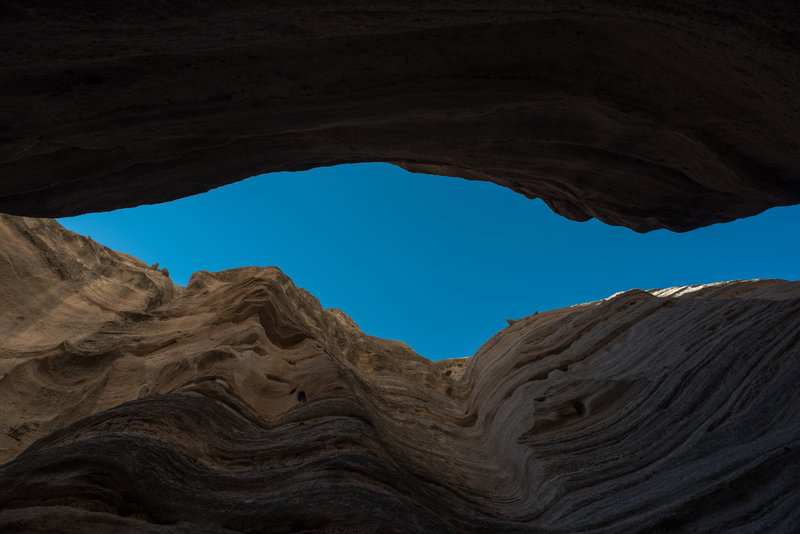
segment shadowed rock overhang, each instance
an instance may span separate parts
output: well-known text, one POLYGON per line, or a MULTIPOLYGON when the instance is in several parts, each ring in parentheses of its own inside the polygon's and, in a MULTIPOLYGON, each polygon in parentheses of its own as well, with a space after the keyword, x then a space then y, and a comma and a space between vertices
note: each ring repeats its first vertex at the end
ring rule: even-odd
POLYGON ((663 2, 611 1, 488 2, 359 2, 342 5, 319 1, 194 3, 155 1, 137 3, 12 1, 2 3, 0 60, 0 212, 38 216, 66 216, 171 200, 262 173, 366 161, 386 161, 414 171, 492 181, 530 197, 541 197, 557 213, 576 220, 596 219, 642 231, 663 228, 681 231, 754 214, 773 206, 800 203, 800 44, 796 1, 663 2))

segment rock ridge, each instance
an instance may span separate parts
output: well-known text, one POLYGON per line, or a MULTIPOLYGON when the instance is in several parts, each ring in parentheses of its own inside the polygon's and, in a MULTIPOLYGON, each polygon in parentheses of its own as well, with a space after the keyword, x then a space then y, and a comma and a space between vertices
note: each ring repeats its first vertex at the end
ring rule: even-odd
POLYGON ((660 290, 631 290, 600 301, 539 313, 519 319, 486 342, 472 358, 431 362, 400 342, 367 336, 341 310, 327 310, 276 268, 251 267, 195 274, 185 289, 134 257, 113 251, 46 221, 1 215, 0 224, 0 462, 0 530, 87 532, 108 529, 124 532, 629 532, 726 530, 792 532, 800 522, 800 391, 800 283, 780 280, 738 281, 660 290))

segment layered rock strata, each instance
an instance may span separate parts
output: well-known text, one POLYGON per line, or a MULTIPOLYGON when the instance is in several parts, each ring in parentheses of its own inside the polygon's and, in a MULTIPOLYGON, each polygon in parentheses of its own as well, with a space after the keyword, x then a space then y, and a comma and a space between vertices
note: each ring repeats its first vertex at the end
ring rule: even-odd
POLYGON ((326 308, 275 268, 248 267, 215 273, 197 272, 186 287, 175 286, 164 272, 63 229, 56 222, 1 216, 0 221, 0 459, 0 531, 121 532, 482 532, 793 531, 800 522, 800 283, 775 280, 742 281, 664 290, 631 290, 604 300, 526 316, 495 335, 471 358, 431 362, 401 343, 365 335, 343 312, 326 308))
POLYGON ((492 181, 525 195, 544 199, 555 212, 579 221, 592 217, 639 231, 664 228, 680 231, 754 214, 772 206, 800 203, 800 9, 796 0, 662 1, 617 0, 483 1, 390 2, 248 1, 199 3, 162 0, 142 2, 7 0, 0 7, 0 213, 54 217, 171 200, 262 173, 366 161, 387 161, 415 171, 492 181))

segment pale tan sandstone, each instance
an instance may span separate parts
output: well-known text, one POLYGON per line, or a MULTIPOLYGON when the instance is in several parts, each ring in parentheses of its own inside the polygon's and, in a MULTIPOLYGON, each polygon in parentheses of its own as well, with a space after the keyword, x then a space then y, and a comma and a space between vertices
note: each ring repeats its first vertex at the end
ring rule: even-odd
POLYGON ((604 532, 728 530, 790 532, 798 525, 800 431, 800 283, 777 280, 740 281, 660 290, 630 290, 607 299, 523 317, 494 336, 472 358, 430 362, 402 343, 366 336, 341 310, 327 310, 274 267, 196 273, 185 289, 135 258, 109 250, 50 221, 1 216, 0 261, 0 427, 3 465, 0 469, 0 529, 88 532, 111 528, 125 532, 311 532, 324 531, 447 532, 604 532))

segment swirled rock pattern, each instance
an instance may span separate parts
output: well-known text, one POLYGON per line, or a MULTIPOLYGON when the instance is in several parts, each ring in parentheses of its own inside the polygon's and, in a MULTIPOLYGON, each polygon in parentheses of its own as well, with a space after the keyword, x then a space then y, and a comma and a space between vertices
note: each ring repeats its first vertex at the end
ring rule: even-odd
POLYGON ((641 231, 664 228, 680 231, 750 215, 770 207, 800 203, 800 8, 795 0, 663 0, 433 1, 322 2, 318 0, 206 2, 5 0, 0 7, 0 213, 55 217, 171 200, 262 173, 365 161, 385 161, 416 171, 492 181, 523 194, 544 199, 555 212, 576 220, 597 219, 641 231))
POLYGON ((796 531, 800 517, 800 283, 777 280, 743 281, 660 290, 631 290, 600 301, 539 313, 512 322, 470 358, 430 362, 402 343, 365 335, 342 311, 326 309, 275 268, 248 267, 215 273, 197 272, 185 288, 173 285, 165 273, 63 229, 57 222, 2 216, 0 220, 0 446, 0 531, 118 532, 479 532, 796 531))

